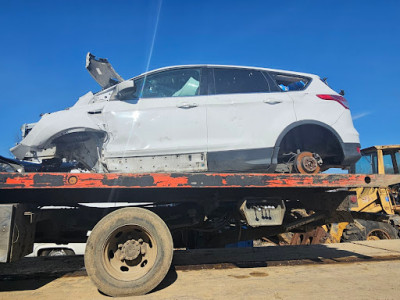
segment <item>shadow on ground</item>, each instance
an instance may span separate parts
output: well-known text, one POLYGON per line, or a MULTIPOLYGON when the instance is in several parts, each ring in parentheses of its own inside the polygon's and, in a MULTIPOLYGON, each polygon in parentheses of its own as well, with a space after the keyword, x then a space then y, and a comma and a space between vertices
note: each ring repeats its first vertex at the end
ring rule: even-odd
MULTIPOLYGON (((341 250, 331 246, 323 245, 310 245, 308 246, 277 246, 250 248, 230 248, 208 249, 176 250, 174 253, 173 264, 166 277, 157 288, 155 288, 152 292, 158 291, 166 288, 174 283, 178 277, 176 270, 190 270, 210 268, 233 268, 238 267, 243 268, 262 267, 287 264, 285 265, 311 263, 344 262, 350 261, 369 260, 374 259, 372 257, 349 251, 341 250)), ((39 289, 54 280, 63 276, 85 276, 83 256, 69 256, 65 257, 40 257, 24 258, 19 261, 7 264, 0 264, 0 291, 10 291, 33 290, 39 289)))
POLYGON ((292 246, 275 246, 247 248, 234 248, 204 249, 182 250, 176 250, 174 254, 173 264, 179 269, 185 269, 186 267, 197 268, 192 266, 198 266, 202 268, 208 265, 215 268, 232 266, 233 267, 262 267, 285 264, 287 265, 294 264, 315 263, 342 262, 358 260, 369 260, 373 258, 369 256, 350 251, 340 249, 321 244, 322 245, 292 246))

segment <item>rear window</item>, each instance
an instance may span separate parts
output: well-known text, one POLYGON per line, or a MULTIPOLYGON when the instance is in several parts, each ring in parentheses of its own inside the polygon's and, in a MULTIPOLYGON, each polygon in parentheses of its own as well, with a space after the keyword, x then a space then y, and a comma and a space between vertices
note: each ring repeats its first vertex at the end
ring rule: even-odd
POLYGON ((261 72, 257 70, 247 69, 223 68, 215 68, 214 71, 215 86, 215 90, 216 94, 223 94, 246 93, 270 92, 269 84, 264 76, 261 72))
POLYGON ((296 75, 292 75, 288 74, 272 72, 265 72, 268 73, 279 88, 280 90, 285 92, 288 91, 297 91, 304 90, 307 86, 311 80, 310 78, 296 75))

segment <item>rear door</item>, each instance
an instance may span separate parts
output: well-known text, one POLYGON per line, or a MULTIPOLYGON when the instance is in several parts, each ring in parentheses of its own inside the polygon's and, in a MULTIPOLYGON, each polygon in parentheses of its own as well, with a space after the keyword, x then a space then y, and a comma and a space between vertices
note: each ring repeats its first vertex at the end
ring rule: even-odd
MULTIPOLYGON (((258 168, 255 165, 269 166, 273 148, 278 137, 285 127, 295 121, 295 117, 292 99, 282 92, 277 86, 273 84, 272 80, 261 71, 256 69, 225 67, 216 67, 211 69, 210 95, 207 100, 207 110, 208 144, 209 157, 213 158, 213 153, 217 152, 225 157, 232 157, 232 164, 240 164, 237 169, 241 170, 258 168)), ((231 167, 229 162, 225 167, 231 167)))

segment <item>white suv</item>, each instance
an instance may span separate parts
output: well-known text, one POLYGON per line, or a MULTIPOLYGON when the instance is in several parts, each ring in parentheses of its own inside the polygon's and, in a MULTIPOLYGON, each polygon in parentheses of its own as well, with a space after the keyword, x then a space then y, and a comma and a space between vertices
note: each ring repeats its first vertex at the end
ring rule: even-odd
POLYGON ((90 92, 80 98, 76 104, 69 109, 44 115, 38 123, 24 125, 23 140, 10 150, 19 159, 44 163, 51 161, 53 165, 55 160, 77 162, 79 169, 100 172, 222 172, 290 172, 313 173, 333 167, 348 167, 360 158, 359 136, 353 125, 347 101, 332 89, 316 75, 252 67, 205 65, 175 66, 154 70, 125 81, 116 73, 106 59, 97 59, 89 53, 87 57, 86 68, 104 89, 96 94, 90 92))

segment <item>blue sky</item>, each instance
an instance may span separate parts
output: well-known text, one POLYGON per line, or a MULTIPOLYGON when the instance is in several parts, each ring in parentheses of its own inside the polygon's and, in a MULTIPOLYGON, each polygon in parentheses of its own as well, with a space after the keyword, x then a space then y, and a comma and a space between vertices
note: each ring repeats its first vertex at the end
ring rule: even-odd
POLYGON ((10 156, 9 148, 19 141, 20 127, 23 123, 37 122, 41 113, 57 111, 73 105, 79 97, 90 90, 96 91, 100 88, 84 68, 86 52, 90 51, 97 56, 108 58, 122 77, 129 78, 150 69, 171 65, 199 63, 231 64, 266 67, 313 73, 328 78, 329 85, 337 90, 344 89, 352 111, 355 127, 359 131, 363 148, 375 144, 400 144, 400 1, 207 1, 175 1, 171 0, 135 1, 1 1, 0 20, 0 77, 2 84, 2 96, 0 102, 0 155, 10 156))

